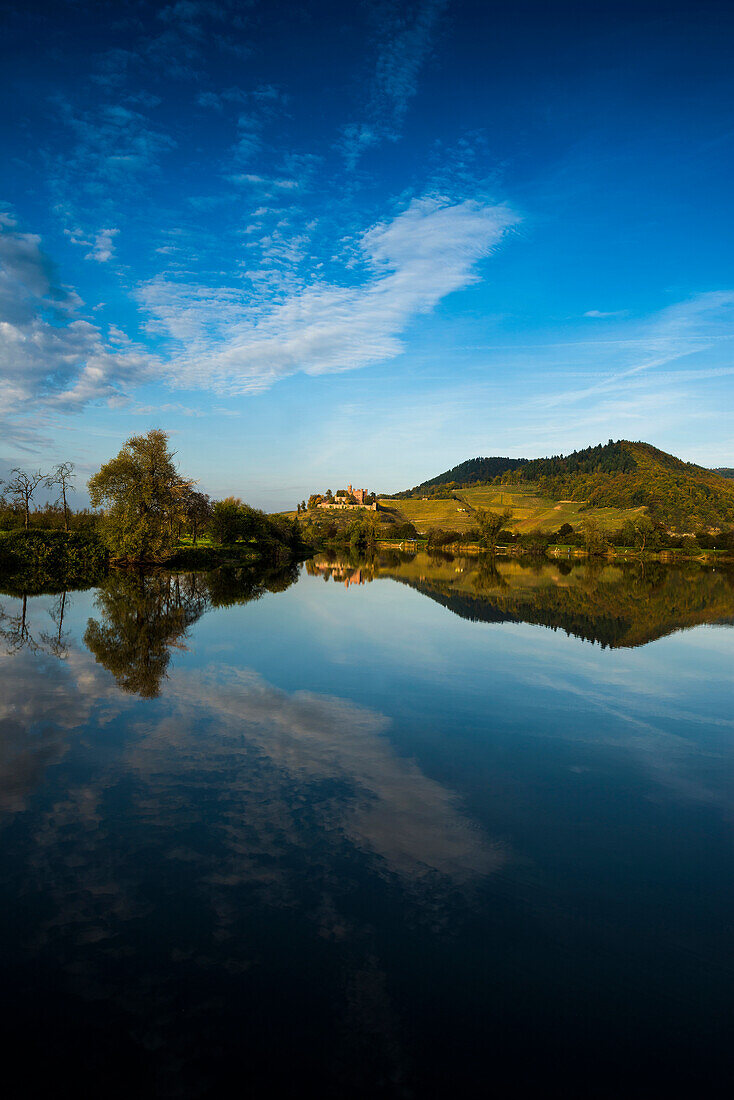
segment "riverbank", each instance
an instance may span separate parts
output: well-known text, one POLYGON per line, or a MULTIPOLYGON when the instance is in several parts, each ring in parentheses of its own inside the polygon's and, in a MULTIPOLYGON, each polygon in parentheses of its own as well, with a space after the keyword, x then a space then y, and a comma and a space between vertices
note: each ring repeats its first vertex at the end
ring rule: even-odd
MULTIPOLYGON (((558 558, 636 561, 655 561, 664 563, 687 562, 697 562, 701 564, 734 564, 734 554, 726 550, 707 550, 699 549, 693 552, 677 548, 670 548, 653 551, 643 551, 628 547, 610 547, 600 554, 590 554, 588 550, 575 546, 560 544, 553 544, 541 549, 523 546, 507 545, 498 545, 494 552, 499 557, 524 557, 528 556, 558 558)), ((407 540, 391 540, 379 539, 376 544, 379 549, 398 549, 408 551, 429 551, 429 544, 427 539, 407 540)), ((491 552, 475 543, 449 543, 435 548, 438 553, 445 552, 473 556, 491 552)))
POLYGON ((303 560, 312 552, 309 546, 289 547, 282 543, 239 542, 225 545, 200 545, 180 544, 165 559, 152 561, 127 559, 112 556, 96 534, 31 529, 20 531, 0 532, 0 575, 6 587, 29 592, 93 586, 105 577, 112 568, 158 568, 208 571, 222 567, 255 564, 282 565, 303 560))

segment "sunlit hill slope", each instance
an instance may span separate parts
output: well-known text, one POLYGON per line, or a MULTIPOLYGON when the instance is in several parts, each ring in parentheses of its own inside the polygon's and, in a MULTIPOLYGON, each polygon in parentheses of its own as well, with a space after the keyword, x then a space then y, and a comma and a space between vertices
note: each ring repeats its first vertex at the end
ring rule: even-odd
MULTIPOLYGON (((681 460, 646 443, 621 440, 554 457, 538 459, 472 459, 396 497, 396 504, 406 516, 414 511, 413 502, 429 505, 437 503, 436 498, 455 490, 467 506, 510 506, 517 526, 530 517, 517 514, 525 504, 536 526, 559 525, 590 509, 610 510, 609 521, 618 522, 624 512, 645 509, 652 518, 680 528, 734 523, 734 481, 717 472, 681 460), (486 488, 478 500, 478 487, 483 484, 486 488)), ((456 519, 462 519, 461 500, 453 504, 456 519)))

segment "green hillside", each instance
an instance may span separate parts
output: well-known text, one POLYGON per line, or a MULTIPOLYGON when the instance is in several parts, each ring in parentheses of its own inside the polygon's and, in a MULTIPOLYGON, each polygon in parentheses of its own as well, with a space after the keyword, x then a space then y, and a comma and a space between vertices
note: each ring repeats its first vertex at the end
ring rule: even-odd
POLYGON ((523 458, 515 459, 507 457, 478 457, 463 462, 445 472, 423 482, 409 490, 396 494, 396 500, 435 487, 454 483, 461 486, 488 482, 511 470, 519 468, 526 464, 529 460, 523 458))
MULTIPOLYGON (((615 510, 614 522, 621 512, 646 509, 651 518, 676 527, 693 529, 705 525, 716 526, 734 523, 734 481, 717 472, 681 460, 646 443, 623 440, 587 448, 570 454, 526 461, 513 460, 519 464, 486 481, 509 492, 524 491, 536 506, 531 510, 539 513, 547 501, 546 513, 535 526, 572 522, 574 517, 562 514, 557 503, 585 510, 596 509, 615 510)), ((434 497, 439 485, 457 485, 457 472, 464 468, 469 475, 457 492, 467 503, 477 505, 469 493, 477 491, 475 473, 481 469, 479 463, 501 461, 473 459, 423 484, 434 497)), ((421 494, 420 487, 410 492, 413 499, 421 494)), ((400 509, 406 513, 408 501, 402 500, 400 509)), ((518 516, 513 519, 536 519, 540 516, 518 516)), ((494 506, 497 502, 487 499, 485 506, 494 506)), ((461 507, 460 502, 454 502, 453 509, 461 507)), ((464 514, 456 512, 457 519, 464 514)))
POLYGON ((607 507, 590 510, 584 503, 569 501, 560 502, 537 491, 532 484, 505 485, 493 484, 454 490, 442 497, 414 498, 381 498, 379 516, 391 515, 397 522, 411 522, 422 534, 433 528, 463 532, 477 525, 473 514, 479 507, 498 512, 508 510, 512 516, 507 528, 518 533, 558 530, 565 522, 577 528, 591 515, 605 531, 618 530, 625 521, 645 511, 640 507, 626 509, 607 507))

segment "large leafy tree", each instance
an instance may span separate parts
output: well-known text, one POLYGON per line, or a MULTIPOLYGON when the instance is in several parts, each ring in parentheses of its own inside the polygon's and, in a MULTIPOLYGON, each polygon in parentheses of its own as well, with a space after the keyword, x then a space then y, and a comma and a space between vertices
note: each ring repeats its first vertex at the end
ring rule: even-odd
POLYGON ((654 524, 650 518, 643 514, 638 514, 625 522, 621 529, 620 536, 624 546, 633 546, 640 551, 660 549, 664 542, 665 529, 662 525, 654 524))
POLYGON ((183 496, 183 506, 185 519, 190 529, 194 546, 196 546, 200 532, 210 521, 212 513, 212 505, 208 495, 190 488, 183 496))
MULTIPOLYGON (((248 543, 256 539, 262 548, 269 541, 284 541, 283 532, 290 533, 293 526, 292 521, 287 520, 282 530, 274 517, 268 517, 263 512, 252 507, 235 497, 229 497, 215 503, 212 508, 212 516, 210 522, 210 532, 214 542, 226 545, 240 541, 248 543)), ((296 523, 295 530, 300 531, 296 523)))
POLYGON ((159 429, 154 429, 142 436, 134 436, 127 440, 117 456, 105 464, 89 481, 89 493, 93 506, 103 508, 102 530, 105 540, 111 552, 119 557, 131 560, 161 561, 170 553, 175 539, 173 519, 180 512, 182 498, 192 483, 179 475, 174 463, 174 454, 170 451, 167 433, 159 429))
POLYGON ((251 535, 250 510, 238 497, 228 497, 223 500, 215 502, 212 508, 212 516, 210 524, 210 531, 213 542, 224 545, 230 545, 241 539, 245 539, 251 535))
POLYGON ((583 524, 583 532, 584 542, 587 552, 592 556, 598 556, 603 554, 608 546, 608 540, 605 535, 598 522, 594 517, 588 517, 583 524))
POLYGON ((474 517, 479 533, 479 539, 480 545, 491 553, 496 551, 497 543, 500 533, 511 520, 513 514, 508 510, 498 513, 479 508, 476 512, 474 517))

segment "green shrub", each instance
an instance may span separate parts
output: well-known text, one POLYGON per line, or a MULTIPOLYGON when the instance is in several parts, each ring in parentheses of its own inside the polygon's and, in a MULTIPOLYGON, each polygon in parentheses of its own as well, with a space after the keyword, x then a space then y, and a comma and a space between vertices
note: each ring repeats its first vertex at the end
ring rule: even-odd
POLYGON ((108 561, 108 552, 97 536, 74 532, 36 530, 11 531, 0 536, 0 572, 10 576, 25 575, 35 584, 41 578, 53 583, 74 584, 92 583, 106 572, 108 561))

